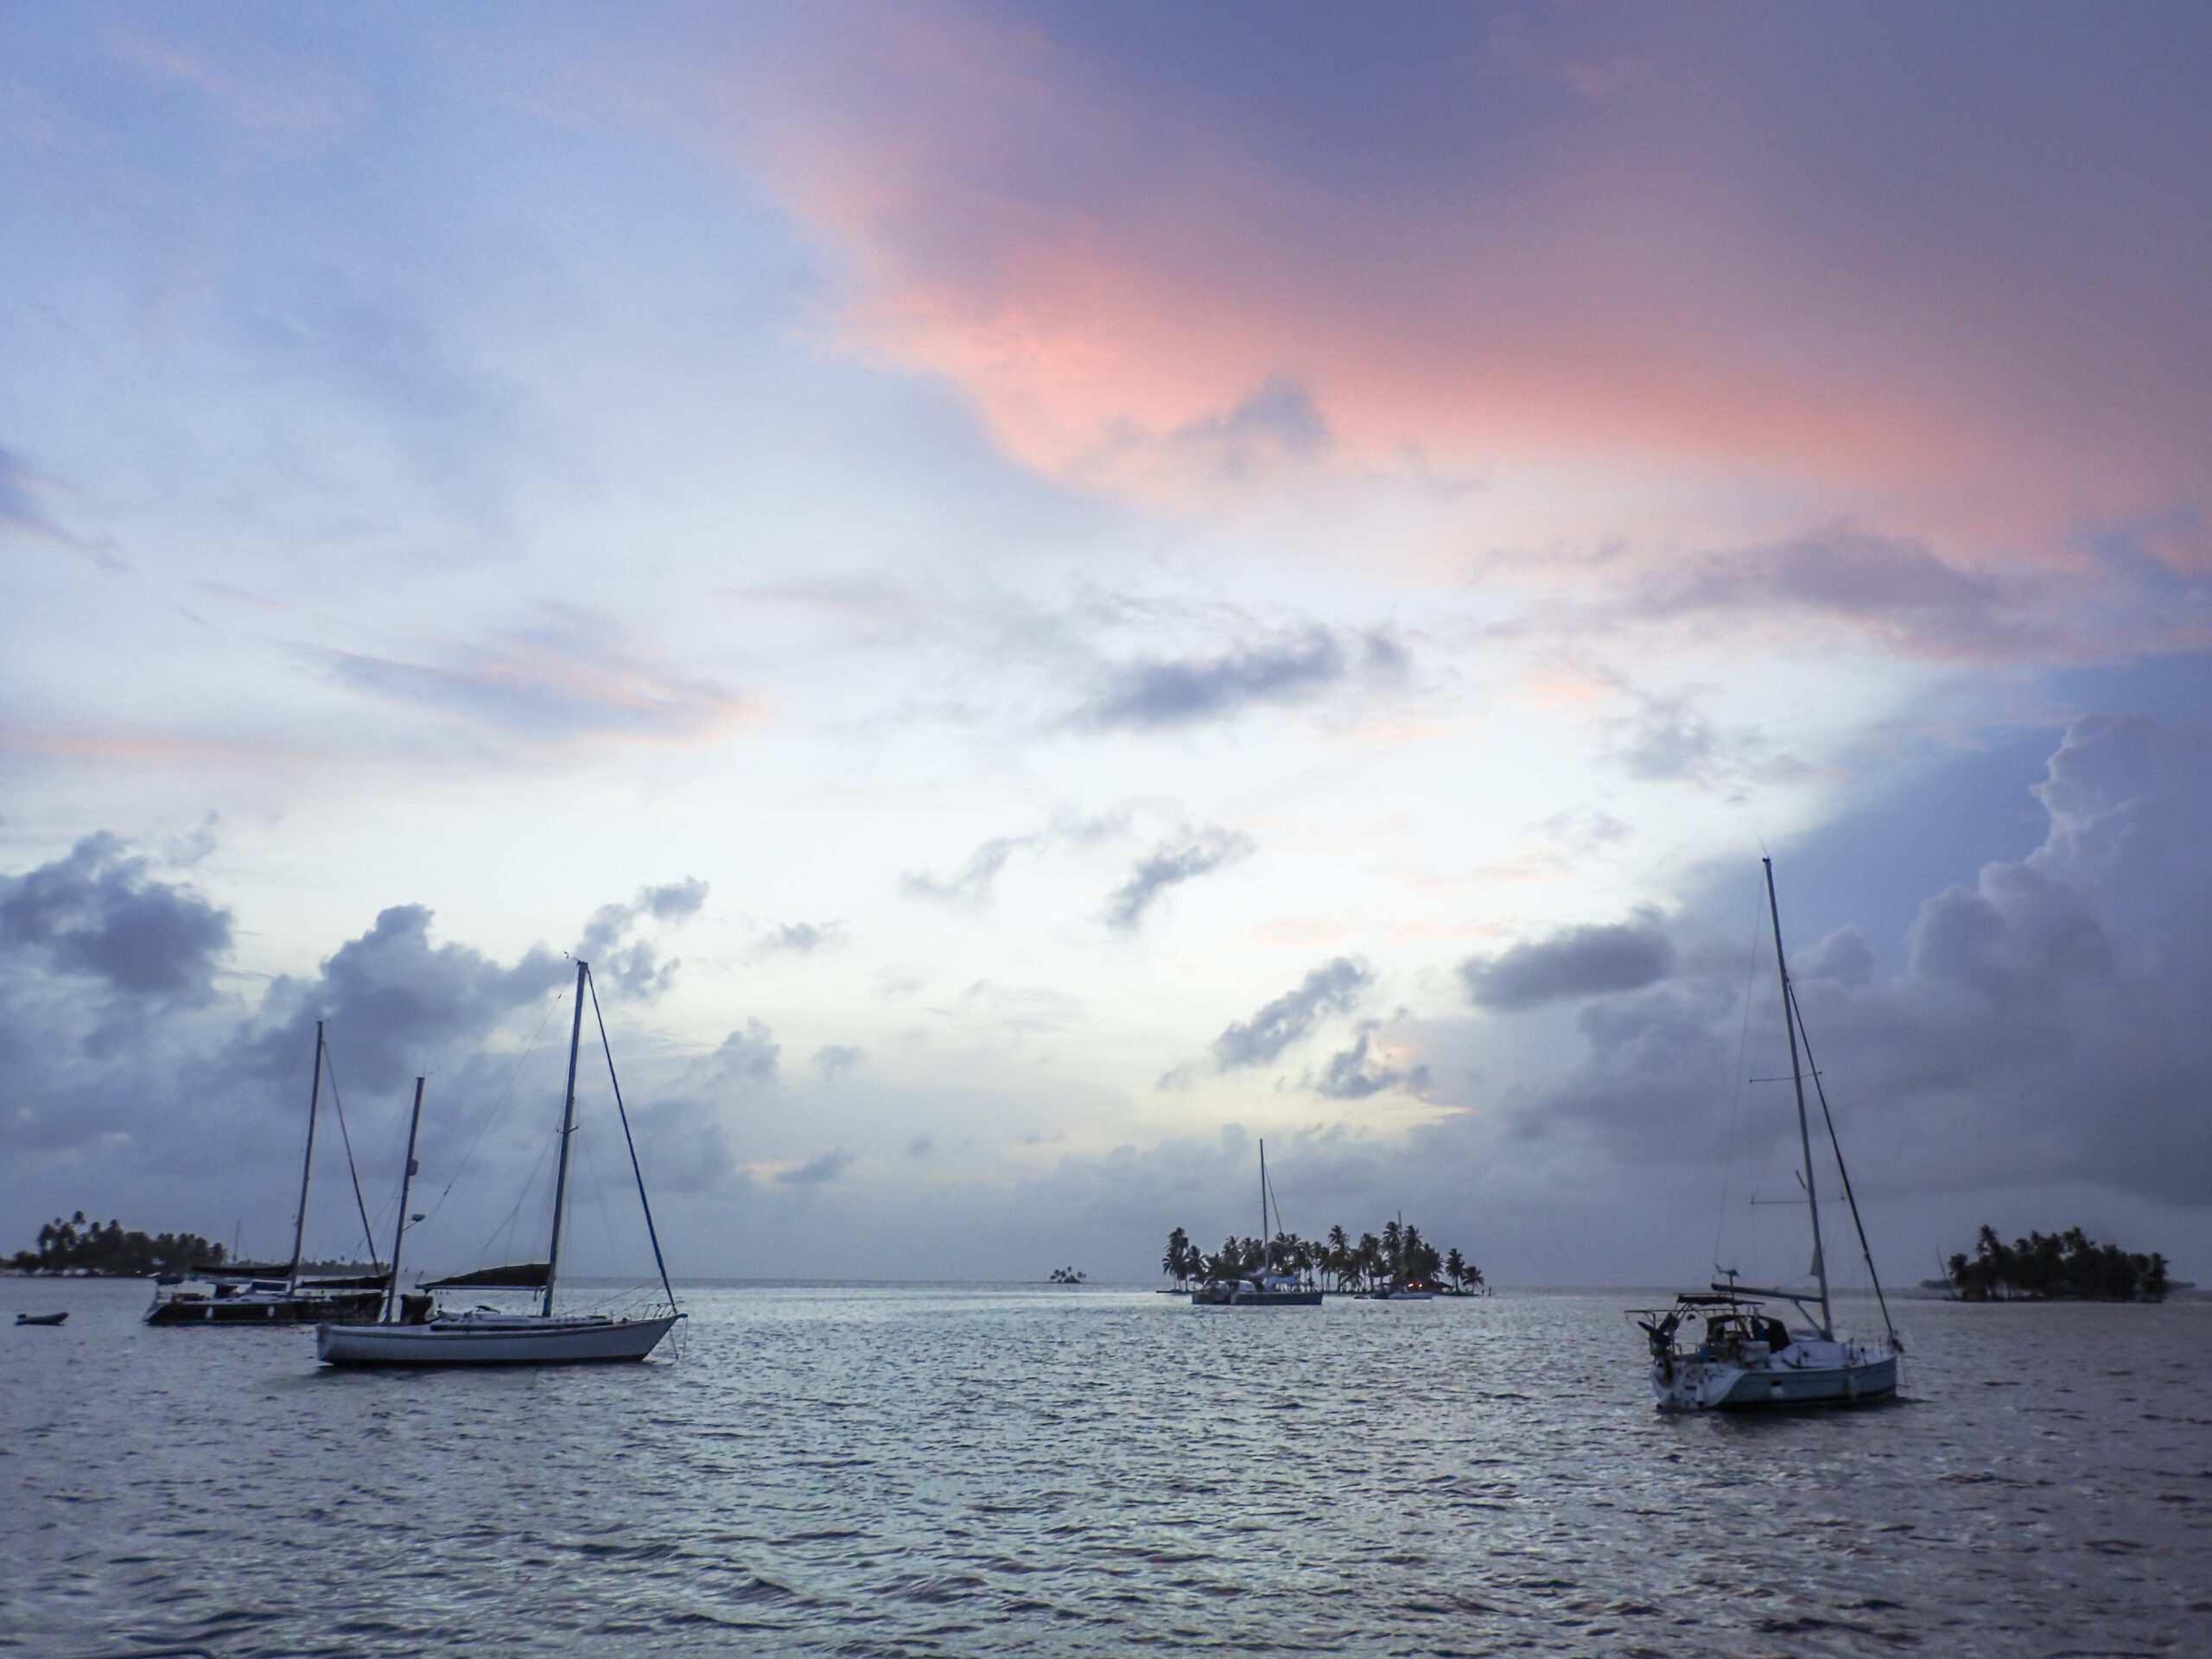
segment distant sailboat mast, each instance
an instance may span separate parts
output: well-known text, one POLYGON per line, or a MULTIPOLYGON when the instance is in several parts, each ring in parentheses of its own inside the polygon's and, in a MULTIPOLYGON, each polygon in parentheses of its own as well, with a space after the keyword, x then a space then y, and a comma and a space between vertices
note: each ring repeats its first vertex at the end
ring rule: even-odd
POLYGON ((409 1221, 408 1208, 412 1178, 417 1172, 416 1154, 425 1078, 418 1076, 416 1079, 400 1196, 398 1217, 395 1226, 394 1255, 387 1293, 384 1321, 390 1324, 396 1318, 401 1298, 399 1268, 404 1233, 409 1221))
POLYGON ((1809 1128, 1798 1039, 1794 995, 1786 965, 1770 857, 1763 860, 1773 928, 1801 1137, 1804 1185, 1809 1210, 1814 1248, 1813 1267, 1820 1285, 1821 1335, 1824 1340, 1834 1340, 1830 1298, 1809 1140, 1809 1128))
POLYGON ((581 1035, 581 1020, 588 963, 580 958, 576 964, 575 1006, 573 1012, 572 1036, 559 1147, 550 1241, 541 1315, 550 1319, 554 1313, 556 1282, 563 1228, 566 1185, 574 1125, 576 1077, 581 1035))
POLYGON ((325 1022, 318 1020, 314 1076, 311 1086, 310 1110, 299 1200, 296 1218, 295 1244, 288 1270, 287 1294, 297 1294, 303 1246, 304 1227, 319 1103, 320 1085, 323 1071, 325 1045, 325 1022))
POLYGON ((1268 1203, 1264 1143, 1262 1139, 1259 1143, 1260 1179, 1262 1216, 1260 1240, 1262 1252, 1262 1270, 1265 1271, 1268 1264, 1267 1249, 1271 1235, 1268 1230, 1268 1203))

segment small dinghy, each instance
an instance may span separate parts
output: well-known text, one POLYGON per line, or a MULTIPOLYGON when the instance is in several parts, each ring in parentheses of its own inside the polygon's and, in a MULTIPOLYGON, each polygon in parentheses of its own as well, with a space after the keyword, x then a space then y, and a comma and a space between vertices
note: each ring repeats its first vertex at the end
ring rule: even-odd
POLYGON ((16 1319, 16 1325, 60 1326, 65 1323, 68 1316, 67 1311, 40 1314, 19 1313, 16 1319))

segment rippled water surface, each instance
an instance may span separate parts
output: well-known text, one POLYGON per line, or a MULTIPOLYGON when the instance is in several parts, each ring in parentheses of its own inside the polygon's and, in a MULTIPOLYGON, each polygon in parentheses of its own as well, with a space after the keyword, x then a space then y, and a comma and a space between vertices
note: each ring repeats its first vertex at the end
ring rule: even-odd
POLYGON ((696 1289, 680 1351, 642 1367, 421 1375, 319 1372, 308 1332, 147 1330, 143 1285, 0 1280, 0 1649, 73 1656, 190 1643, 222 1656, 411 1652, 944 1654, 1231 1650, 1431 1654, 2212 1653, 2212 1307, 1905 1307, 1910 1402, 1854 1413, 1766 1419, 1663 1420, 1652 1410, 1624 1296, 1529 1294, 1407 1306, 1333 1300, 1319 1310, 1201 1310, 1149 1292, 810 1287, 696 1289), (12 1328, 16 1308, 71 1307, 64 1330, 12 1328))

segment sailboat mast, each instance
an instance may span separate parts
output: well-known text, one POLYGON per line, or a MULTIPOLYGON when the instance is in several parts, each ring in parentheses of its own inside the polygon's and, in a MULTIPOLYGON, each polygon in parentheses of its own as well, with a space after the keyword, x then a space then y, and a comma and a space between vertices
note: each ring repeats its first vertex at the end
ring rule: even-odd
POLYGON ((1262 1271, 1266 1271, 1268 1265, 1268 1246, 1269 1242, 1268 1192, 1264 1147, 1264 1140, 1259 1142, 1260 1163, 1260 1176, 1262 1217, 1260 1239, 1262 1253, 1262 1271))
POLYGON ((311 1087, 310 1110, 299 1201, 296 1218, 295 1243, 288 1273, 287 1294, 296 1294, 303 1247, 304 1224, 319 1105, 320 1084, 323 1071, 325 1045, 325 1022, 318 1020, 313 1084, 311 1087))
POLYGON ((394 1253, 388 1287, 385 1322, 393 1321, 399 1298, 399 1268, 404 1236, 408 1219, 408 1205, 411 1179, 416 1171, 416 1148, 425 1078, 419 1076, 416 1081, 400 1196, 398 1217, 395 1228, 394 1253))
POLYGON ((1809 1212, 1814 1248, 1814 1265, 1819 1281, 1822 1339, 1834 1339, 1829 1291, 1809 1141, 1809 1128, 1797 1032, 1796 1005, 1785 960, 1770 858, 1763 858, 1773 930, 1801 1138, 1803 1177, 1809 1212))
POLYGON ((566 1185, 574 1122, 575 1097, 581 1034, 581 1020, 588 963, 580 959, 578 963, 571 1044, 559 1144, 556 1188, 546 1281, 541 1312, 543 1316, 550 1319, 554 1312, 556 1280, 563 1227, 566 1185))

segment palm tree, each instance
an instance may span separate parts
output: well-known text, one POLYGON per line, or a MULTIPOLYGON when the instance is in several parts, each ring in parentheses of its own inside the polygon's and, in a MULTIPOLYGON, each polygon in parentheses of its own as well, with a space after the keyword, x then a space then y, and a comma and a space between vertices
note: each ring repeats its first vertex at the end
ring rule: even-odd
POLYGON ((1454 1245, 1448 1252, 1444 1262, 1444 1272, 1456 1290, 1461 1288, 1465 1274, 1465 1264, 1460 1249, 1454 1245))
POLYGON ((1382 1273, 1385 1264, 1384 1248, 1382 1242, 1372 1233, 1362 1234, 1357 1248, 1357 1269, 1364 1281, 1366 1289, 1373 1290, 1376 1279, 1382 1273))
POLYGON ((1330 1228, 1327 1236, 1327 1252, 1323 1260, 1323 1268, 1335 1275, 1338 1289, 1341 1289, 1344 1274, 1348 1272, 1351 1248, 1345 1230, 1341 1224, 1334 1224, 1330 1228))
POLYGON ((1402 1276, 1403 1261, 1404 1230, 1400 1221, 1395 1218, 1384 1225, 1382 1236, 1382 1246, 1387 1266, 1394 1281, 1402 1276))
POLYGON ((1168 1238, 1161 1265, 1163 1272, 1171 1277, 1178 1289, 1182 1288, 1185 1281, 1185 1257, 1190 1247, 1185 1230, 1178 1225, 1172 1232, 1168 1238))

